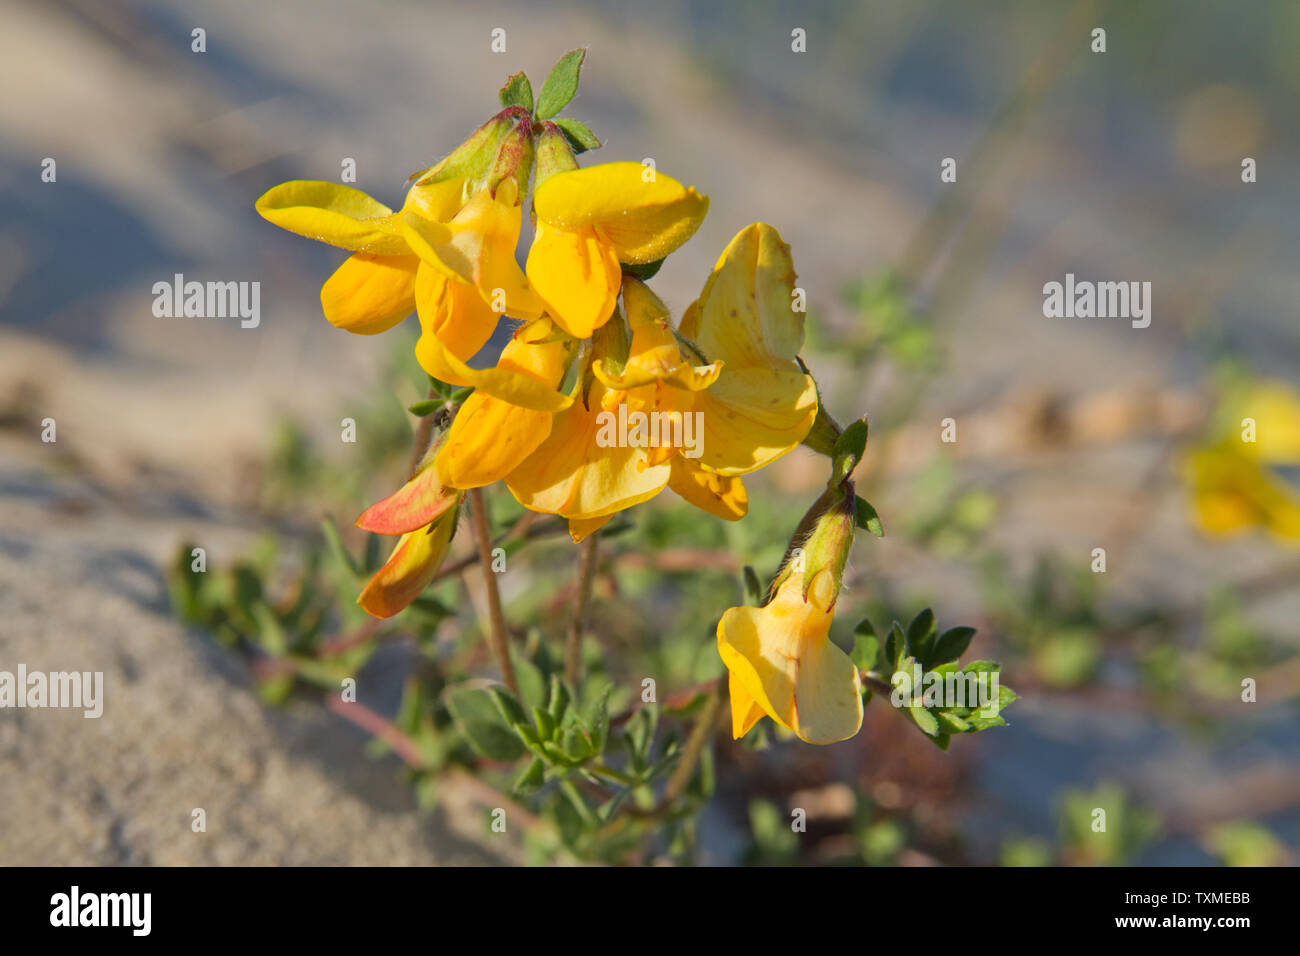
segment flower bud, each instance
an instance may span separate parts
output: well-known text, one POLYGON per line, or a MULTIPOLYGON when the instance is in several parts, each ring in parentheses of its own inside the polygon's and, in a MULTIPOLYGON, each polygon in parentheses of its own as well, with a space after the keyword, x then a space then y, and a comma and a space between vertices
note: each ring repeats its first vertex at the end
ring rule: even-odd
POLYGON ((483 123, 469 138, 437 164, 413 176, 417 185, 426 185, 457 177, 479 180, 486 176, 504 140, 515 127, 514 119, 506 110, 483 123))
POLYGON ((537 141, 537 174, 536 185, 540 186, 545 180, 556 173, 570 171, 579 167, 568 139, 556 123, 548 122, 543 125, 543 129, 537 141))

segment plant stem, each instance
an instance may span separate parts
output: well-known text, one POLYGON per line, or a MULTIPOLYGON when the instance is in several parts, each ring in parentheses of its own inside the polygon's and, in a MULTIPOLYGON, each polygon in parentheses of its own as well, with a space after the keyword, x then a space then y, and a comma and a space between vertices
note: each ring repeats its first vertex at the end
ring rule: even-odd
MULTIPOLYGON (((408 471, 410 476, 414 475, 429 447, 436 415, 430 414, 421 418, 414 435, 412 457, 408 471)), ((426 399, 433 399, 439 396, 431 384, 426 395, 426 399)))
POLYGON ((491 540, 484 497, 481 488, 472 488, 468 492, 474 535, 477 543, 480 563, 483 573, 489 616, 488 643, 501 669, 503 681, 508 689, 518 697, 519 692, 506 638, 507 632, 495 573, 492 569, 491 540))
POLYGON ((597 564, 598 532, 592 532, 584 542, 580 557, 578 587, 573 615, 566 638, 565 651, 565 679, 570 686, 576 688, 580 676, 581 658, 581 648, 585 618, 593 586, 597 564))
POLYGON ((725 674, 717 680, 712 694, 708 697, 693 726, 680 761, 667 782, 658 809, 665 810, 684 793, 692 777, 701 753, 713 735, 727 681, 725 674))

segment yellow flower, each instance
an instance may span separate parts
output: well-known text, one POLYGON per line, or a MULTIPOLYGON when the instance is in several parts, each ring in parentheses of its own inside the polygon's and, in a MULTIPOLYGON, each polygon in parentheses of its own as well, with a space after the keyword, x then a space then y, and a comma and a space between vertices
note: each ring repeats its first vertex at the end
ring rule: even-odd
POLYGON ((772 226, 756 222, 738 233, 721 256, 699 299, 685 312, 680 332, 698 345, 705 355, 724 364, 719 378, 697 402, 704 424, 702 465, 723 476, 743 475, 762 467, 799 445, 810 429, 817 414, 817 391, 812 379, 795 360, 804 340, 803 313, 794 311, 796 279, 789 247, 772 226))
POLYGON ((625 276, 621 285, 626 325, 619 314, 595 334, 589 368, 583 370, 581 399, 557 413, 548 436, 507 478, 507 485, 525 508, 569 517, 575 539, 599 526, 593 522, 653 497, 667 485, 691 504, 730 521, 745 515, 748 499, 740 478, 796 447, 811 427, 817 412, 816 386, 795 359, 803 341, 802 314, 793 310, 795 275, 788 247, 770 225, 754 224, 737 235, 719 260, 700 297, 682 321, 682 337, 672 330, 665 305, 639 280, 625 276), (678 432, 623 442, 622 428, 638 416, 672 423, 678 432))
POLYGON ((357 603, 369 614, 378 618, 386 618, 397 614, 417 598, 432 581, 447 555, 456 524, 458 507, 454 507, 425 527, 403 534, 387 561, 372 577, 357 599, 357 603))
POLYGON ((1300 491, 1270 471, 1272 466, 1292 466, 1300 463, 1300 395, 1281 382, 1267 381, 1250 384, 1230 395, 1223 403, 1211 432, 1221 437, 1189 451, 1183 462, 1183 474, 1191 489, 1194 519, 1203 531, 1212 536, 1228 536, 1253 527, 1261 527, 1285 542, 1300 541, 1300 491))
POLYGON ((535 190, 536 235, 525 264, 528 278, 559 325, 575 338, 586 339, 612 315, 621 285, 621 263, 643 265, 659 261, 692 237, 707 212, 708 198, 641 163, 617 162, 550 174, 535 190))
POLYGON ((1193 450, 1184 461, 1184 473, 1192 492, 1193 513, 1197 523, 1205 533, 1217 537, 1228 536, 1253 527, 1264 528, 1283 541, 1300 542, 1300 495, 1295 488, 1273 475, 1266 465, 1242 449, 1250 446, 1234 439, 1229 439, 1214 446, 1193 450))
POLYGON ((771 601, 762 608, 732 607, 725 612, 717 628, 718 651, 729 672, 733 737, 742 738, 764 714, 808 743, 829 744, 852 737, 859 731, 863 717, 860 676, 853 662, 828 638, 837 587, 831 569, 817 570, 804 594, 803 575, 789 572, 771 601))
POLYGON ((472 384, 456 371, 488 341, 502 313, 529 321, 540 317, 543 307, 514 258, 522 217, 519 181, 526 181, 531 162, 531 133, 507 117, 492 119, 448 158, 422 175, 409 190, 401 210, 395 211, 353 187, 327 182, 294 181, 269 189, 255 204, 260 215, 285 229, 354 252, 322 287, 322 306, 327 319, 336 326, 362 335, 389 330, 416 308, 427 340, 419 355, 428 372, 455 385, 472 384))
POLYGON ((422 264, 403 236, 401 219, 408 214, 430 217, 432 223, 451 218, 459 208, 465 180, 457 178, 410 188, 403 209, 398 213, 357 189, 336 183, 312 181, 289 181, 267 191, 257 201, 256 210, 269 221, 289 231, 354 252, 322 287, 322 305, 326 318, 337 327, 359 334, 374 334, 395 326, 415 308, 415 278, 422 264))
POLYGON ((718 378, 718 363, 696 364, 683 355, 670 326, 666 307, 640 281, 629 278, 622 287, 627 320, 625 341, 615 332, 601 334, 594 343, 589 376, 581 376, 582 397, 553 417, 549 434, 507 477, 507 485, 520 503, 534 511, 558 514, 579 522, 570 528, 576 539, 600 526, 589 524, 655 496, 669 482, 672 471, 669 460, 686 450, 695 420, 688 420, 696 395, 718 378))

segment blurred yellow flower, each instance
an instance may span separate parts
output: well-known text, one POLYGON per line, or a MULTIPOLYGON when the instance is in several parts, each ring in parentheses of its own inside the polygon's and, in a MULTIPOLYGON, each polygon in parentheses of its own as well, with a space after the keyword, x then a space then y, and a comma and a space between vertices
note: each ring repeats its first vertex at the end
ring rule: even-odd
POLYGON ((1300 465, 1300 395, 1281 382, 1267 381, 1251 383, 1230 393, 1219 412, 1208 441, 1187 453, 1182 464, 1184 477, 1190 488, 1194 521, 1206 533, 1220 538, 1254 528, 1263 528, 1282 541, 1300 542, 1300 490, 1272 472, 1272 467, 1300 465))

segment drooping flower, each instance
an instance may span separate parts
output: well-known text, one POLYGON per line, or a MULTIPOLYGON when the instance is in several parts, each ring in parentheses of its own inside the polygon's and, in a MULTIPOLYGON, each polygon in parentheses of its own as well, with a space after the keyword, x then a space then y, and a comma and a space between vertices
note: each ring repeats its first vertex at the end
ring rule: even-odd
POLYGON ((810 744, 830 744, 856 735, 863 720, 860 674, 848 655, 830 640, 829 633, 844 567, 853 536, 855 498, 850 482, 821 500, 803 523, 815 522, 812 533, 799 553, 792 547, 786 563, 776 580, 770 600, 763 607, 729 607, 717 626, 718 651, 729 673, 733 737, 742 738, 764 715, 810 744))
POLYGON ((435 438, 412 477, 398 491, 367 509, 356 521, 357 527, 379 534, 401 536, 385 564, 371 578, 356 601, 371 616, 385 618, 397 614, 418 597, 433 579, 446 557, 457 521, 462 492, 445 486, 438 480, 434 464, 447 436, 444 432, 435 438))

